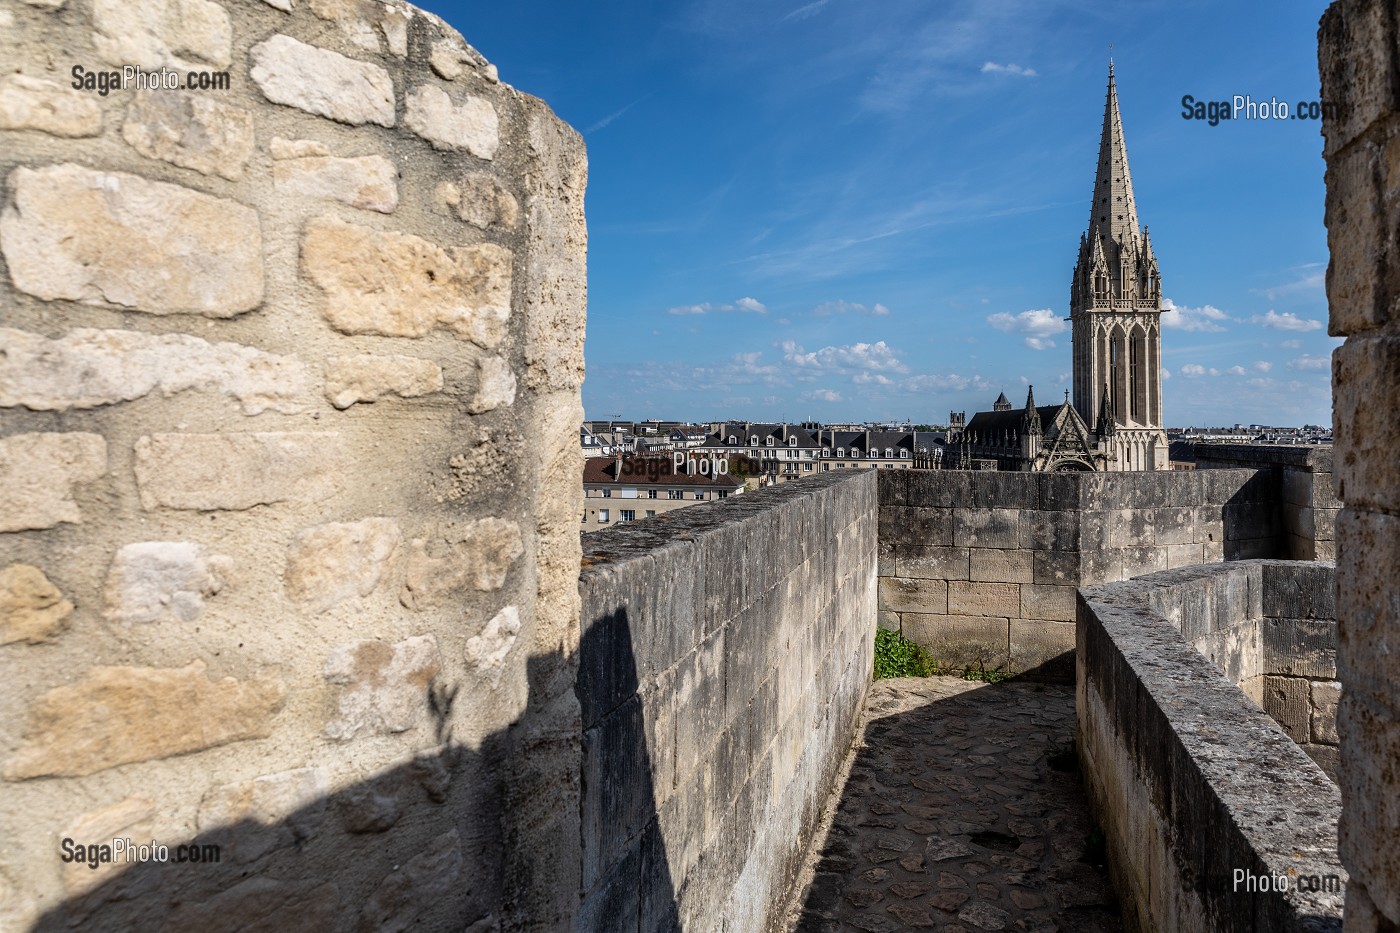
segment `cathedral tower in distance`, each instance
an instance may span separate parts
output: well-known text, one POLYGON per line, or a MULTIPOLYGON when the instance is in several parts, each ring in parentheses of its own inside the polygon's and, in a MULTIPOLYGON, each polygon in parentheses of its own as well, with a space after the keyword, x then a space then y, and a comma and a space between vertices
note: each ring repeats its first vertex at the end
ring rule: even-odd
POLYGON ((1088 232, 1082 236, 1071 287, 1074 407, 1082 418, 1108 446, 1108 470, 1168 470, 1168 445, 1161 418, 1161 359, 1160 350, 1161 286, 1157 262, 1146 228, 1140 228, 1129 168, 1112 63, 1109 65, 1107 95, 1088 232))

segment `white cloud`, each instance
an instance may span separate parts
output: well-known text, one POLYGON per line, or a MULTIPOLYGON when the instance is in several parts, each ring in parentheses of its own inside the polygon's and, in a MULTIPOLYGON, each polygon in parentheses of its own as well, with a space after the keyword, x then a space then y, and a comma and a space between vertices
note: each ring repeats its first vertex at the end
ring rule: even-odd
POLYGON ((869 306, 859 303, 853 303, 838 299, 820 304, 813 309, 812 315, 818 317, 826 317, 849 313, 877 316, 884 316, 890 313, 887 307, 879 303, 869 306))
POLYGON ((830 402, 837 402, 842 401, 841 392, 828 389, 817 389, 803 395, 805 399, 830 402))
POLYGON ((972 388, 978 391, 989 391, 993 388, 990 382, 979 375, 965 376, 955 374, 923 374, 905 379, 902 387, 908 391, 917 393, 932 390, 955 390, 960 391, 972 388))
POLYGON ((1005 312, 1001 312, 987 316, 987 322, 995 328, 1004 332, 1025 335, 1025 345, 1036 350, 1052 349, 1057 344, 1049 337, 1068 331, 1068 324, 1055 311, 1048 309, 1035 309, 1021 312, 1015 315, 1005 312))
POLYGON ((1226 329, 1221 323, 1232 319, 1225 312, 1209 304, 1198 307, 1176 306, 1170 299, 1164 298, 1162 303, 1165 311, 1161 318, 1161 327, 1187 331, 1208 332, 1220 332, 1226 329))
POLYGON ((1167 368, 1163 367, 1161 370, 1161 379, 1164 381, 1171 379, 1171 373, 1167 368))
POLYGON ((763 303, 751 297, 744 297, 731 304, 721 304, 717 305, 709 302, 674 307, 667 309, 667 313, 673 315, 700 315, 712 312, 746 312, 762 314, 767 313, 767 308, 763 303))
POLYGON ((813 1, 795 9, 780 18, 778 22, 785 22, 791 20, 800 20, 808 18, 816 14, 831 1, 829 0, 813 0, 813 1))
POLYGON ((784 360, 801 370, 807 370, 817 373, 845 373, 865 371, 907 372, 908 367, 899 360, 893 348, 881 340, 873 344, 864 342, 843 346, 829 346, 816 351, 808 352, 792 341, 784 341, 780 346, 784 354, 784 360))
POLYGON ((1271 308, 1265 315, 1255 315, 1248 319, 1250 323, 1276 329, 1305 332, 1321 329, 1323 325, 1320 320, 1304 319, 1291 312, 1278 313, 1271 308))
POLYGON ((1303 341, 1296 339, 1291 339, 1281 342, 1280 346, 1289 349, 1300 349, 1303 341))
POLYGON ((1185 364, 1180 369, 1181 375, 1189 377, 1198 377, 1206 374, 1206 368, 1198 364, 1185 364))
POLYGON ((1256 291, 1261 291, 1271 300, 1276 300, 1279 296, 1308 291, 1321 291, 1325 286, 1325 263, 1312 263, 1299 266, 1292 270, 1299 275, 1294 281, 1280 285, 1256 291))
POLYGON ((1229 368, 1228 373, 1237 376, 1242 376, 1248 374, 1244 367, 1237 365, 1229 368))
POLYGON ((1254 369, 1260 372, 1267 372, 1271 371, 1273 364, 1267 361, 1256 361, 1253 365, 1254 369))
POLYGON ((982 73, 1010 74, 1025 77, 1038 77, 1037 73, 1033 68, 1023 67, 1013 63, 1003 64, 987 61, 981 68, 982 73))
POLYGON ((893 380, 882 374, 876 373, 861 372, 853 377, 852 382, 858 385, 867 385, 872 384, 885 386, 893 384, 893 380))
POLYGON ((1296 359, 1288 361, 1287 365, 1292 369, 1308 371, 1317 371, 1330 369, 1331 363, 1330 358, 1326 356, 1321 357, 1306 354, 1296 359))

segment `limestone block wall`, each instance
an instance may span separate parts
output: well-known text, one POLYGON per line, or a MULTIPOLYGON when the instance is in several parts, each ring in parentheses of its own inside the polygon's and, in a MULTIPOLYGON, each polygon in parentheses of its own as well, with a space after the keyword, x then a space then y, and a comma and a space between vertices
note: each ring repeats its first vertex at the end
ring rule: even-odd
POLYGON ((1307 931, 1340 929, 1347 878, 1337 853, 1338 788, 1275 719, 1238 689, 1252 680, 1268 693, 1269 667, 1284 660, 1268 632, 1274 611, 1323 623, 1331 606, 1331 567, 1314 563, 1250 560, 1172 570, 1081 589, 1078 608, 1077 677, 1078 754, 1097 819, 1107 838, 1111 875, 1134 928, 1146 931, 1307 931))
POLYGON ((1338 728, 1341 743, 1343 811, 1341 829, 1342 857, 1353 877, 1347 905, 1347 929, 1363 932, 1400 930, 1400 806, 1400 612, 1396 576, 1400 561, 1400 462, 1395 455, 1400 405, 1400 154, 1400 30, 1394 5, 1384 0, 1340 0, 1329 7, 1319 26, 1321 98, 1337 105, 1339 111, 1323 121, 1327 192, 1329 334, 1347 339, 1333 354, 1333 406, 1337 492, 1344 505, 1337 522, 1338 665, 1342 691, 1338 728))
POLYGON ((1278 475, 1285 550, 1281 556, 1295 560, 1334 560, 1336 556, 1335 533, 1337 516, 1341 503, 1336 494, 1333 473, 1334 452, 1332 448, 1277 445, 1253 445, 1203 444, 1195 448, 1198 469, 1237 468, 1267 469, 1278 475))
POLYGON ((586 535, 582 580, 583 633, 578 690, 583 716, 583 903, 579 931, 778 930, 783 906, 853 735, 872 672, 876 606, 876 475, 863 472, 825 474, 586 535))
POLYGON ((1126 579, 1146 573, 1210 561, 1280 556, 1282 546, 1278 474, 1260 469, 1225 469, 1205 471, 1095 474, 1051 474, 954 471, 892 471, 880 473, 880 623, 929 648, 941 663, 958 667, 974 664, 1066 680, 1073 677, 1075 589, 1081 585, 1126 579))
POLYGON ((584 153, 581 139, 540 103, 499 82, 495 69, 443 22, 403 3, 368 0, 0 0, 0 478, 0 838, 0 927, 115 929, 551 929, 576 903, 577 861, 555 855, 577 837, 577 702, 571 690, 577 643, 577 436, 585 298, 584 153), (83 847, 112 841, 219 844, 218 863, 89 866, 61 861, 63 838, 83 847), (134 69, 171 74, 213 89, 137 88, 134 69))

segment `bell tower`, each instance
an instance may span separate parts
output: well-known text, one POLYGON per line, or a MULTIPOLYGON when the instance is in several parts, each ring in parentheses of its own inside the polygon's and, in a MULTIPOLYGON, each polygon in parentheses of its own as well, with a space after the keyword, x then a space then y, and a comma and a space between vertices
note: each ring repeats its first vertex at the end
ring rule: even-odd
POLYGON ((1157 262, 1146 227, 1140 229, 1126 151, 1113 65, 1110 60, 1105 110, 1088 229, 1082 236, 1071 286, 1070 315, 1072 334, 1074 406, 1086 424, 1094 424, 1105 412, 1112 421, 1106 440, 1112 457, 1108 468, 1115 471, 1168 469, 1168 447, 1161 417, 1161 362, 1160 345, 1161 287, 1157 262))

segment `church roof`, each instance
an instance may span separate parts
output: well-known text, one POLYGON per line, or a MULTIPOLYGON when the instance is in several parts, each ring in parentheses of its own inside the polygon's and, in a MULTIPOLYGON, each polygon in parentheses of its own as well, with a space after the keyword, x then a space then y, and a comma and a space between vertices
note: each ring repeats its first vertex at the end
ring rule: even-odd
MULTIPOLYGON (((1007 411, 985 411, 975 413, 967 424, 965 431, 978 435, 977 443, 982 443, 1007 432, 1022 433, 1025 409, 1014 409, 1007 411)), ((1051 424, 1064 403, 1034 408, 1043 426, 1051 424)))
POLYGON ((1088 235, 1091 242, 1106 236, 1112 241, 1123 242, 1128 233, 1135 237, 1140 233, 1112 62, 1110 63, 1105 108, 1088 235))

